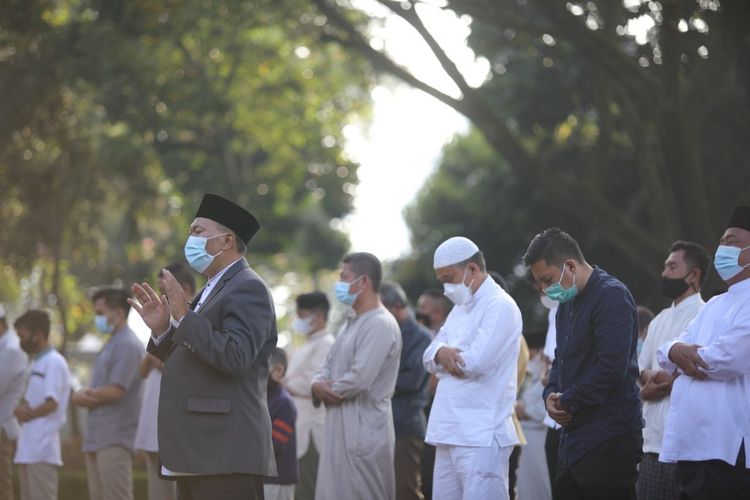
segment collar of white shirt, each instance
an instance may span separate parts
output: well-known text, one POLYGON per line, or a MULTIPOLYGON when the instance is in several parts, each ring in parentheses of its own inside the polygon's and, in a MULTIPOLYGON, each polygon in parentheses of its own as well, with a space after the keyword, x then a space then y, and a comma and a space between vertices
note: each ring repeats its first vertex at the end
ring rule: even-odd
POLYGON ((673 311, 677 312, 690 307, 692 303, 693 304, 702 300, 701 293, 696 293, 681 301, 680 303, 676 305, 673 302, 672 307, 673 311))
POLYGON ((195 308, 196 312, 200 308, 215 286, 220 280, 227 270, 243 258, 241 257, 228 265, 207 281, 200 298, 195 308))
POLYGON ((746 279, 732 285, 728 289, 728 293, 732 294, 737 293, 741 293, 749 289, 750 289, 750 278, 746 278, 746 279))

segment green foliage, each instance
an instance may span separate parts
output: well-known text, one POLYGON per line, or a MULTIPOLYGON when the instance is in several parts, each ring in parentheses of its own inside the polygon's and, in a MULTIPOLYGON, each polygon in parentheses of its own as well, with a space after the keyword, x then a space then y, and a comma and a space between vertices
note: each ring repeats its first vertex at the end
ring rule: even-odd
MULTIPOLYGON (((317 42, 317 18, 300 2, 210 0, 205 2, 170 1, 14 1, 0 4, 0 169, 3 196, 0 200, 0 255, 11 271, 1 266, 0 280, 20 279, 42 264, 58 270, 38 299, 57 306, 68 333, 81 329, 72 307, 85 311, 85 298, 75 293, 68 278, 75 275, 78 290, 105 283, 124 284, 149 276, 168 261, 180 259, 187 227, 204 191, 226 195, 255 212, 264 227, 250 248, 254 259, 264 260, 283 251, 302 273, 337 264, 334 260, 348 248, 346 236, 330 227, 329 220, 343 216, 352 208, 348 185, 357 182, 357 166, 343 154, 341 129, 351 115, 366 111, 369 70, 343 50, 317 42)), ((1 298, 9 301, 20 295, 8 287, 1 298)))

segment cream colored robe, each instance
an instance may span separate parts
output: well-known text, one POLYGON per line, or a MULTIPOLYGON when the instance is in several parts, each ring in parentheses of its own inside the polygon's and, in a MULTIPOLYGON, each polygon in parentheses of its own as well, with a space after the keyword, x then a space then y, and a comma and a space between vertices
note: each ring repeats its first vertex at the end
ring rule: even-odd
POLYGON ((313 381, 333 380, 332 390, 345 398, 341 404, 327 407, 324 444, 320 459, 315 500, 395 500, 394 453, 395 434, 392 420, 391 399, 397 379, 402 341, 398 324, 386 309, 380 307, 346 320, 325 362, 314 376, 313 381))

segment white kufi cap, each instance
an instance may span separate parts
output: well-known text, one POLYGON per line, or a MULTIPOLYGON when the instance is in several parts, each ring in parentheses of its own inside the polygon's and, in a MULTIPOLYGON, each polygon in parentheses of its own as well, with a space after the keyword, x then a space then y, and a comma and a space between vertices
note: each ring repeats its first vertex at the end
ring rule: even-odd
POLYGON ((476 244, 467 238, 463 237, 452 237, 440 244, 434 254, 434 268, 436 269, 461 263, 475 255, 479 250, 476 244))

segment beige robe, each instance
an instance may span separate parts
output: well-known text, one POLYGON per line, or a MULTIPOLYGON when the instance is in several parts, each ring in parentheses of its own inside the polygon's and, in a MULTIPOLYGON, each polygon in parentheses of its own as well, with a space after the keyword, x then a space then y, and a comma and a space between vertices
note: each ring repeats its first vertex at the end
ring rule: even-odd
POLYGON ((316 500, 395 500, 395 478, 393 461, 395 437, 391 406, 391 399, 397 379, 402 341, 398 324, 386 309, 380 307, 347 319, 325 362, 314 376, 313 381, 333 380, 332 390, 345 398, 341 404, 327 407, 324 444, 321 454, 315 496, 316 500))

